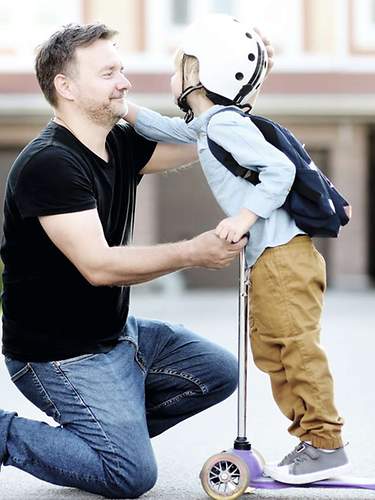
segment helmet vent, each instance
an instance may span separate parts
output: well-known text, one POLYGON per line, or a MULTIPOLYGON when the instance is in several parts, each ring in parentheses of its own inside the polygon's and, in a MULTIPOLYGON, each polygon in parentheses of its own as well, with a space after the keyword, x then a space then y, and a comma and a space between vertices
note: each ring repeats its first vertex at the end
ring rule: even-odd
POLYGON ((253 38, 251 34, 248 32, 247 31, 246 36, 247 38, 252 39, 253 38))
POLYGON ((250 61, 254 61, 255 59, 255 55, 253 53, 249 53, 251 54, 248 54, 248 58, 250 61))
POLYGON ((242 80, 244 78, 244 74, 240 72, 238 72, 237 74, 236 72, 235 78, 238 80, 242 80))

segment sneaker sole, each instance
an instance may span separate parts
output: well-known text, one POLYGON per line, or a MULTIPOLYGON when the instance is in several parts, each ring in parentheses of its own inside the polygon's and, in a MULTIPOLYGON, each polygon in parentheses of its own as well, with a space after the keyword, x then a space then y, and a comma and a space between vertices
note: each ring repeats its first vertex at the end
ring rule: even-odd
POLYGON ((266 473, 271 476, 276 481, 288 484, 307 484, 319 481, 321 481, 333 478, 349 472, 351 471, 351 464, 349 463, 342 466, 312 473, 295 475, 293 474, 284 474, 276 469, 271 470, 266 473))

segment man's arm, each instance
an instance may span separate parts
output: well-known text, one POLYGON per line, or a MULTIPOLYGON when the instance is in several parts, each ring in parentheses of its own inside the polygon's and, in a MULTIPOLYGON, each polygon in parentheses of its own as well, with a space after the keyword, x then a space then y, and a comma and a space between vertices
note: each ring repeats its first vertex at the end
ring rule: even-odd
POLYGON ((96 208, 79 212, 39 217, 40 223, 48 236, 57 247, 76 267, 89 283, 95 286, 113 286, 130 285, 145 282, 175 271, 191 267, 201 267, 213 269, 218 269, 228 266, 246 244, 246 239, 242 239, 238 244, 231 244, 218 238, 213 231, 209 231, 190 240, 174 243, 146 247, 129 246, 109 247, 104 235, 103 229, 96 208))
POLYGON ((139 173, 142 174, 157 173, 176 169, 182 167, 186 167, 191 165, 198 161, 197 149, 196 145, 159 144, 158 143, 153 154, 148 162, 139 173))

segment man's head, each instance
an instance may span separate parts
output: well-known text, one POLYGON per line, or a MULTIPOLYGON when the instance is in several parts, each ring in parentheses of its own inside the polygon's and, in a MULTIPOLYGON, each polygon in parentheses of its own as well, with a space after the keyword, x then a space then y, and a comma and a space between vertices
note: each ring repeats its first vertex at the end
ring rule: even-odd
POLYGON ((80 25, 71 23, 52 35, 44 44, 39 47, 35 65, 37 78, 44 95, 49 103, 56 109, 72 110, 76 113, 81 112, 93 121, 100 124, 113 124, 127 112, 125 97, 131 85, 124 75, 122 63, 112 38, 118 33, 103 24, 80 25))

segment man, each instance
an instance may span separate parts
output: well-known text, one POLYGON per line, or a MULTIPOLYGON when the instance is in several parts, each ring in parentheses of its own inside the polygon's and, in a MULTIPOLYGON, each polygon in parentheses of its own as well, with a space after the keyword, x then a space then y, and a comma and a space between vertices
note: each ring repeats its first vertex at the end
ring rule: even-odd
POLYGON ((3 351, 12 380, 27 398, 58 423, 57 427, 19 417, 13 412, 0 411, 0 464, 12 465, 51 483, 74 487, 113 498, 136 498, 154 486, 157 472, 150 439, 183 420, 227 398, 237 387, 237 362, 231 354, 180 326, 128 317, 129 286, 189 267, 221 268, 230 264, 247 242, 244 237, 238 244, 230 244, 209 231, 187 241, 148 247, 130 246, 137 185, 143 175, 173 168, 196 160, 195 147, 156 144, 139 136, 130 125, 117 123, 127 112, 126 95, 131 86, 125 75, 113 38, 115 32, 100 24, 83 26, 71 25, 52 35, 39 50, 36 60, 36 74, 43 93, 53 108, 55 118, 19 155, 9 175, 6 192, 4 234, 1 255, 4 262, 3 327, 3 351))

